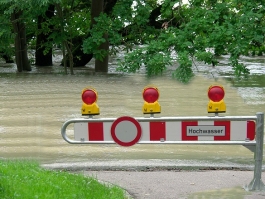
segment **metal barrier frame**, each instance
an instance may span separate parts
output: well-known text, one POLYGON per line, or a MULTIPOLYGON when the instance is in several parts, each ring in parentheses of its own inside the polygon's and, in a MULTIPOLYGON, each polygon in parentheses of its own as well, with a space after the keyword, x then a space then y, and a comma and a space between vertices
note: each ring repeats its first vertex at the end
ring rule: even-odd
MULTIPOLYGON (((215 116, 183 117, 170 117, 154 118, 156 117, 147 118, 143 117, 139 118, 134 118, 139 122, 150 121, 150 119, 153 121, 161 121, 161 119, 168 121, 190 121, 194 120, 205 121, 213 121, 211 120, 220 121, 225 121, 229 120, 236 121, 248 120, 252 120, 256 121, 256 136, 254 141, 247 141, 249 140, 243 141, 150 141, 139 141, 138 144, 181 144, 186 145, 190 144, 205 145, 242 145, 254 152, 255 165, 254 168, 254 177, 250 184, 244 187, 246 191, 265 191, 265 186, 261 179, 262 169, 263 152, 264 134, 264 112, 257 112, 255 116, 215 116)), ((91 117, 89 118, 78 118, 69 120, 64 123, 61 129, 61 133, 64 140, 71 144, 117 144, 113 141, 77 141, 69 139, 66 134, 66 129, 68 125, 72 123, 85 122, 113 122, 118 118, 113 118, 95 119, 91 117)))
POLYGON ((255 157, 254 177, 249 185, 245 187, 245 190, 250 191, 264 191, 265 189, 264 183, 263 183, 261 178, 262 172, 262 168, 263 152, 264 134, 264 113, 260 112, 256 113, 256 115, 257 119, 256 120, 256 139, 255 137, 256 143, 256 148, 254 157, 255 157))

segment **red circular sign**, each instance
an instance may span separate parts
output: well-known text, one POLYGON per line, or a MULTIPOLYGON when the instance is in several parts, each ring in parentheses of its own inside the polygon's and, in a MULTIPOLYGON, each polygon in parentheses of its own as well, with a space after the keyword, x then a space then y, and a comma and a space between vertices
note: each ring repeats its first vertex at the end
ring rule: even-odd
POLYGON ((111 135, 114 141, 118 144, 122 146, 131 146, 135 144, 140 140, 142 132, 141 127, 138 121, 131 117, 127 116, 124 116, 119 118, 114 121, 111 127, 111 135))

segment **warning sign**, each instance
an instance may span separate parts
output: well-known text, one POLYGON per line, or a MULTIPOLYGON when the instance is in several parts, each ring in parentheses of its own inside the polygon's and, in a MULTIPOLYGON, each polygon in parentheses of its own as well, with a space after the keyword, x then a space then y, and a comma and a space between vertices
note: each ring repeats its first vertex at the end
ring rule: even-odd
POLYGON ((225 126, 209 126, 203 125, 201 126, 187 126, 187 131, 186 129, 187 135, 188 136, 225 136, 225 126))

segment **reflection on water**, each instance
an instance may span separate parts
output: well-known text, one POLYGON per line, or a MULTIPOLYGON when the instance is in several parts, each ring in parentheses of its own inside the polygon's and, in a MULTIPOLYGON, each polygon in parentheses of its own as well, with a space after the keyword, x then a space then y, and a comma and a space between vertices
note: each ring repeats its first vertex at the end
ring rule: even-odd
POLYGON ((80 117, 81 99, 81 90, 88 86, 94 87, 98 93, 98 104, 100 108, 100 115, 95 117, 105 118, 125 116, 142 117, 142 89, 147 85, 156 85, 160 91, 160 97, 159 101, 163 112, 158 116, 203 116, 208 115, 207 110, 208 99, 207 94, 208 87, 212 84, 222 84, 226 90, 225 100, 227 107, 227 113, 222 115, 253 115, 257 112, 265 110, 265 104, 263 100, 265 95, 264 88, 265 76, 261 75, 245 82, 235 82, 228 78, 216 77, 210 78, 203 72, 199 73, 189 84, 184 85, 173 80, 168 76, 164 76, 153 78, 148 78, 140 74, 131 75, 113 74, 94 74, 89 67, 76 69, 75 75, 63 75, 63 68, 51 67, 53 71, 49 75, 39 72, 45 68, 34 69, 32 73, 21 73, 9 72, 0 74, 0 89, 1 93, 0 100, 0 157, 9 158, 25 157, 38 159, 43 162, 85 161, 89 159, 154 159, 158 158, 165 159, 184 159, 207 160, 219 162, 228 162, 253 163, 253 154, 247 149, 241 146, 163 145, 137 145, 128 148, 115 145, 70 145, 62 139, 60 132, 61 126, 66 120, 80 117))

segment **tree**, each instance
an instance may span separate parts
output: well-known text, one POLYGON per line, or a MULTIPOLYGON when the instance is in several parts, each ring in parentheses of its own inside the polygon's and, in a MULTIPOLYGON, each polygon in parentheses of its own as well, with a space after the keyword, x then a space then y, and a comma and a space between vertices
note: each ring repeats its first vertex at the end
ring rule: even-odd
POLYGON ((35 60, 35 64, 38 66, 49 66, 53 65, 52 56, 52 51, 53 45, 51 41, 49 41, 49 37, 50 37, 53 26, 49 25, 50 24, 47 25, 49 19, 50 19, 54 16, 54 12, 55 6, 51 4, 48 7, 47 11, 46 11, 44 17, 42 14, 38 16, 37 21, 37 29, 38 27, 36 42, 35 60))
MULTIPOLYGON (((75 38, 75 45, 76 45, 74 53, 74 62, 74 66, 83 66, 89 62, 92 58, 94 54, 95 60, 95 71, 98 72, 107 72, 108 70, 108 55, 109 47, 108 34, 106 30, 106 32, 102 32, 98 34, 100 32, 96 31, 92 31, 97 29, 99 25, 96 25, 98 21, 97 18, 101 16, 103 13, 109 16, 112 12, 112 10, 115 5, 117 1, 118 0, 92 0, 90 11, 91 15, 90 29, 86 35, 85 37, 90 37, 93 32, 97 33, 96 44, 89 47, 90 48, 95 47, 93 51, 85 49, 83 52, 82 45, 84 39, 84 35, 80 35, 75 38), (75 57, 77 57, 80 59, 76 59, 75 57)), ((107 30, 108 29, 108 25, 107 24, 106 29, 107 30)), ((106 25, 105 22, 103 25, 106 25)), ((95 37, 93 40, 95 41, 95 37)), ((100 22, 99 24, 102 25, 100 22)))
MULTIPOLYGON (((33 13, 37 11, 42 5, 47 4, 47 0, 41 1, 37 0, 35 1, 31 0, 27 1, 12 0, 6 1, 8 0, 0 0, 1 11, 3 15, 3 19, 10 18, 10 25, 6 25, 1 32, 5 33, 10 32, 11 37, 14 39, 15 57, 18 72, 27 71, 31 71, 31 66, 29 62, 28 56, 27 43, 27 37, 26 30, 27 28, 25 23, 30 16, 32 18, 33 13), (10 28, 11 23, 13 28, 11 30, 10 28), (39 5, 35 7, 34 4, 39 5)), ((7 44, 6 42, 6 48, 9 49, 12 43, 7 44)), ((0 39, 2 39, 3 34, 0 34, 0 39)), ((6 19, 3 23, 7 23, 6 19)), ((3 49, 4 53, 7 52, 3 49)), ((9 56, 11 54, 7 53, 9 56)), ((7 40, 10 41, 12 40, 7 40)))
MULTIPOLYGON (((65 48, 67 52, 64 57, 68 62, 70 66, 74 66, 78 63, 84 64, 94 56, 96 60, 96 71, 107 71, 107 56, 122 51, 126 52, 124 59, 120 63, 119 70, 125 72, 135 72, 141 69, 145 69, 147 76, 158 75, 166 71, 169 67, 174 68, 173 77, 183 82, 188 82, 193 75, 193 64, 195 60, 204 62, 214 67, 218 66, 218 56, 225 54, 229 55, 230 64, 234 69, 235 76, 240 76, 248 73, 248 69, 239 60, 240 55, 263 55, 265 47, 264 37, 265 29, 265 8, 262 2, 254 0, 189 0, 187 5, 180 0, 165 0, 161 1, 153 0, 102 0, 98 1, 72 0, 29 0, 25 1, 13 0, 0 0, 0 10, 5 15, 0 17, 5 23, 12 13, 21 12, 15 23, 32 20, 45 13, 50 4, 55 5, 56 15, 43 22, 40 34, 48 33, 47 41, 65 48)), ((8 36, 10 26, 0 30, 0 41, 8 36)), ((37 42, 43 44, 39 49, 46 47, 45 42, 37 42)), ((4 46, 8 46, 7 41, 4 46)))
MULTIPOLYGON (((103 14, 104 0, 92 0, 91 11, 91 29, 97 23, 95 18, 99 17, 102 12, 103 14)), ((106 54, 101 57, 100 58, 96 57, 95 64, 95 71, 98 72, 108 72, 108 55, 105 53, 106 54)), ((108 52, 109 48, 108 37, 107 33, 103 33, 102 37, 102 41, 103 41, 98 48, 98 49, 103 51, 104 52, 108 52)))
POLYGON ((116 5, 111 16, 100 15, 96 20, 100 26, 94 27, 91 33, 92 37, 87 39, 84 43, 84 50, 98 54, 101 54, 96 49, 102 41, 98 35, 108 32, 110 45, 119 48, 121 44, 129 51, 121 63, 119 70, 126 72, 135 72, 144 66, 148 76, 160 74, 166 70, 168 66, 178 64, 172 76, 183 82, 188 82, 193 75, 192 63, 194 59, 201 61, 213 66, 218 66, 218 56, 224 54, 229 54, 230 63, 234 70, 236 76, 248 74, 248 68, 238 61, 240 56, 248 54, 255 49, 264 49, 264 12, 265 8, 262 2, 243 0, 239 3, 235 0, 191 0, 185 5, 180 1, 164 0, 161 5, 156 1, 143 1, 139 0, 133 1, 125 1, 120 0, 116 5))
POLYGON ((91 5, 85 1, 81 0, 76 1, 65 1, 60 4, 58 2, 55 9, 59 11, 59 14, 50 21, 54 25, 54 29, 49 37, 58 44, 62 43, 62 48, 66 48, 67 52, 64 56, 62 63, 65 67, 65 71, 67 71, 67 66, 70 66, 71 73, 73 73, 72 67, 83 66, 89 62, 92 58, 94 54, 85 54, 82 50, 81 46, 84 38, 87 34, 87 30, 89 29, 90 25, 90 11, 89 9, 91 5), (72 2, 71 4, 68 2, 72 2))
POLYGON ((13 30, 15 34, 15 55, 17 67, 18 72, 21 72, 25 70, 27 71, 31 71, 31 66, 28 59, 27 45, 26 38, 26 29, 25 24, 21 19, 22 14, 23 16, 23 11, 18 8, 16 8, 11 15, 11 18, 13 26, 13 30))
POLYGON ((12 63, 13 61, 12 56, 14 55, 14 51, 10 44, 13 43, 14 39, 13 35, 11 31, 12 27, 12 25, 10 22, 10 15, 5 15, 4 13, 8 6, 0 4, 0 57, 1 57, 8 63, 12 63))

